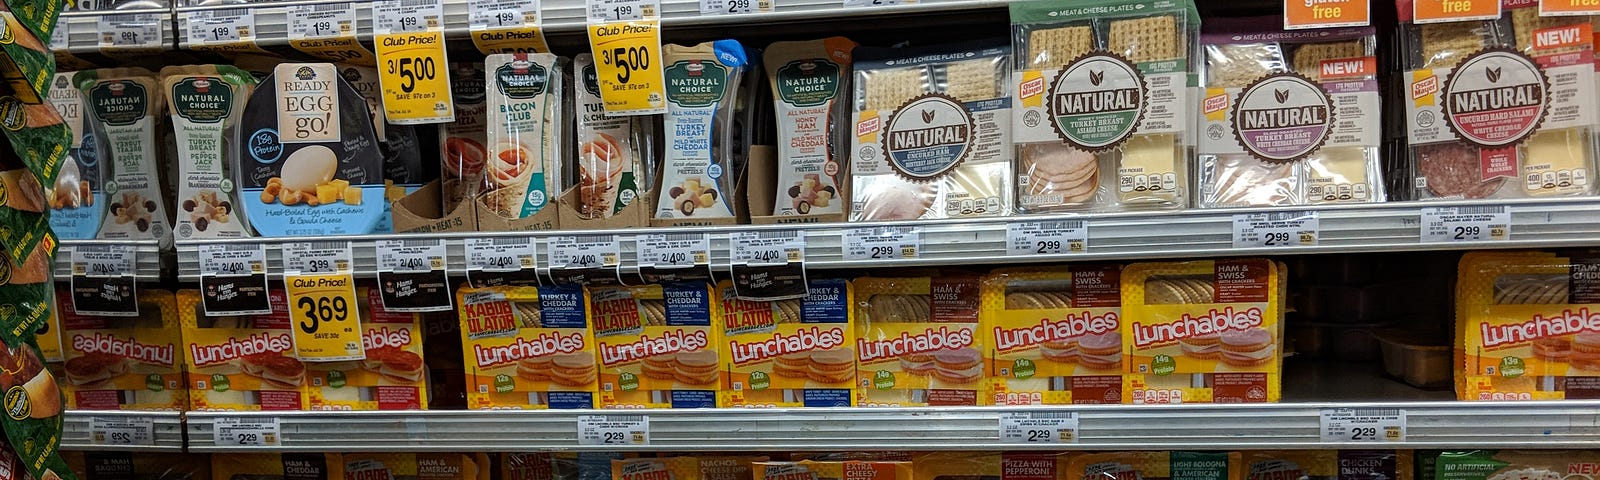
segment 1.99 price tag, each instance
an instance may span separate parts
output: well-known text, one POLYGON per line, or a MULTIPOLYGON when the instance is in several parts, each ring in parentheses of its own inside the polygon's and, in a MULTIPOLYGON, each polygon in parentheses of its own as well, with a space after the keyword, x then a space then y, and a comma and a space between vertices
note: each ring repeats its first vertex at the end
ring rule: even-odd
POLYGON ((438 0, 382 0, 374 3, 374 36, 386 119, 392 124, 413 124, 446 123, 455 120, 444 41, 442 7, 438 0))
POLYGON ((349 3, 324 4, 291 6, 287 8, 289 28, 288 37, 290 45, 297 50, 328 61, 370 66, 377 63, 376 56, 358 41, 356 35, 357 28, 355 6, 349 3))

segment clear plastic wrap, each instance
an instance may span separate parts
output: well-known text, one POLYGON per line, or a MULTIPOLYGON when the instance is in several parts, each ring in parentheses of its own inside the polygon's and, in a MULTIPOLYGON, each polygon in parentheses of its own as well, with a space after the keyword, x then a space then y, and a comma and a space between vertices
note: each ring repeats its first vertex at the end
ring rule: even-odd
POLYGON ((743 46, 733 40, 721 40, 692 46, 670 45, 663 47, 665 74, 668 79, 668 111, 663 121, 666 146, 654 219, 693 220, 734 218, 737 212, 734 200, 737 179, 743 174, 742 156, 736 156, 734 133, 734 104, 739 95, 741 80, 748 63, 743 46))
POLYGON ((559 160, 564 140, 562 114, 563 98, 567 94, 562 73, 566 60, 547 53, 491 54, 485 61, 488 110, 493 118, 487 125, 486 146, 489 150, 481 196, 485 205, 505 219, 527 218, 539 214, 554 201, 562 176, 563 162, 559 160))
POLYGON ((575 57, 574 67, 577 125, 577 159, 575 183, 566 188, 579 188, 577 212, 583 218, 604 218, 613 216, 648 192, 654 182, 656 160, 652 146, 655 123, 651 117, 641 116, 610 117, 605 115, 595 76, 595 68, 592 55, 585 53, 575 57))

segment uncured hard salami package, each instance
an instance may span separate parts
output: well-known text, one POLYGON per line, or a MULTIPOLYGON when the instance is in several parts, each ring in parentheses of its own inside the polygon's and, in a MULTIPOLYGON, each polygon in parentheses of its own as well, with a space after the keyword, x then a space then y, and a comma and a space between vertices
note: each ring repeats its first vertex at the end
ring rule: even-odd
POLYGON ((1590 179, 1595 169, 1594 127, 1597 121, 1596 87, 1593 60, 1593 16, 1540 17, 1534 0, 1502 0, 1503 14, 1497 19, 1434 22, 1435 16, 1416 17, 1412 0, 1397 0, 1402 30, 1407 139, 1410 145, 1409 175, 1416 199, 1509 198, 1591 195, 1595 190, 1590 179))

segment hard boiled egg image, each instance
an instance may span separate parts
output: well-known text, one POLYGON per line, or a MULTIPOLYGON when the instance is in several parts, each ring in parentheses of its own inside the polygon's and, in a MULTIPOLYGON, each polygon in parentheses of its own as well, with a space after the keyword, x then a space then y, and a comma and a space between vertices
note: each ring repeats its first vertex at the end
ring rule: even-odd
POLYGON ((281 169, 281 176, 284 187, 294 191, 303 192, 314 192, 317 186, 330 182, 333 178, 338 162, 337 156, 330 148, 319 145, 309 145, 296 150, 285 160, 281 169))

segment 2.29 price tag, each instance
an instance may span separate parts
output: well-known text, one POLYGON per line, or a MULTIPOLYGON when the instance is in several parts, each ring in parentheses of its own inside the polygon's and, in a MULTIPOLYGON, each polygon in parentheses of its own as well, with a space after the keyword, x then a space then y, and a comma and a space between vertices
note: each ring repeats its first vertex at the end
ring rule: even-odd
POLYGON ((1319 216, 1314 210, 1305 212, 1279 212, 1273 213, 1239 214, 1233 216, 1233 248, 1254 248, 1304 246, 1316 246, 1319 233, 1319 216))
POLYGON ((1445 243, 1509 240, 1511 217, 1505 206, 1475 206, 1473 207, 1436 207, 1422 208, 1420 216, 1421 231, 1421 243, 1445 243))
POLYGON ((661 114, 666 111, 664 70, 662 65, 659 12, 659 0, 589 0, 587 5, 589 25, 589 41, 595 61, 597 81, 606 114, 613 116, 661 114))
POLYGON ((531 237, 496 237, 492 238, 470 238, 465 241, 468 283, 474 287, 509 285, 527 286, 538 285, 536 259, 537 249, 535 240, 531 237))
POLYGON ((648 416, 642 415, 579 415, 578 420, 578 435, 579 445, 649 445, 649 427, 648 416))
POLYGON ((266 247, 262 244, 206 244, 197 247, 201 270, 200 278, 203 308, 207 316, 246 315, 264 315, 272 313, 268 295, 269 285, 266 272, 266 247))
POLYGON ((874 227, 850 229, 842 236, 844 259, 854 261, 901 259, 917 259, 922 246, 922 228, 917 226, 906 226, 904 227, 874 227))
POLYGON ((374 3, 374 36, 386 119, 392 124, 414 124, 445 123, 454 121, 454 110, 450 87, 448 63, 444 41, 442 7, 438 0, 381 0, 374 3))
POLYGON ((1337 408, 1335 409, 1324 409, 1320 411, 1321 441, 1334 443, 1353 442, 1402 442, 1406 440, 1406 412, 1401 409, 1363 409, 1337 408))
POLYGON ((270 447, 279 446, 281 439, 280 426, 277 417, 258 417, 244 418, 225 417, 217 418, 213 425, 213 441, 215 446, 222 447, 270 447))
POLYGON ((340 361, 365 359, 365 354, 359 327, 359 310, 356 302, 354 281, 351 271, 351 250, 348 242, 298 242, 285 244, 283 253, 286 265, 285 283, 294 341, 299 359, 306 361, 340 361))
POLYGON ((1059 220, 1054 221, 1012 222, 1007 224, 1007 253, 1012 256, 1027 255, 1048 255, 1068 253, 1080 253, 1086 250, 1088 245, 1088 224, 1081 220, 1059 220))
POLYGON ((453 296, 449 288, 445 245, 441 239, 419 239, 415 240, 380 240, 375 243, 375 252, 378 263, 378 281, 381 299, 385 310, 396 312, 422 312, 447 311, 453 309, 453 296))
POLYGON ((153 421, 150 417, 109 418, 101 417, 92 417, 90 428, 90 443, 96 445, 119 446, 149 446, 154 444, 153 421))
POLYGON ((999 415, 999 436, 1002 443, 1049 444, 1054 443, 1075 443, 1077 438, 1078 418, 1075 412, 1006 412, 999 415))

